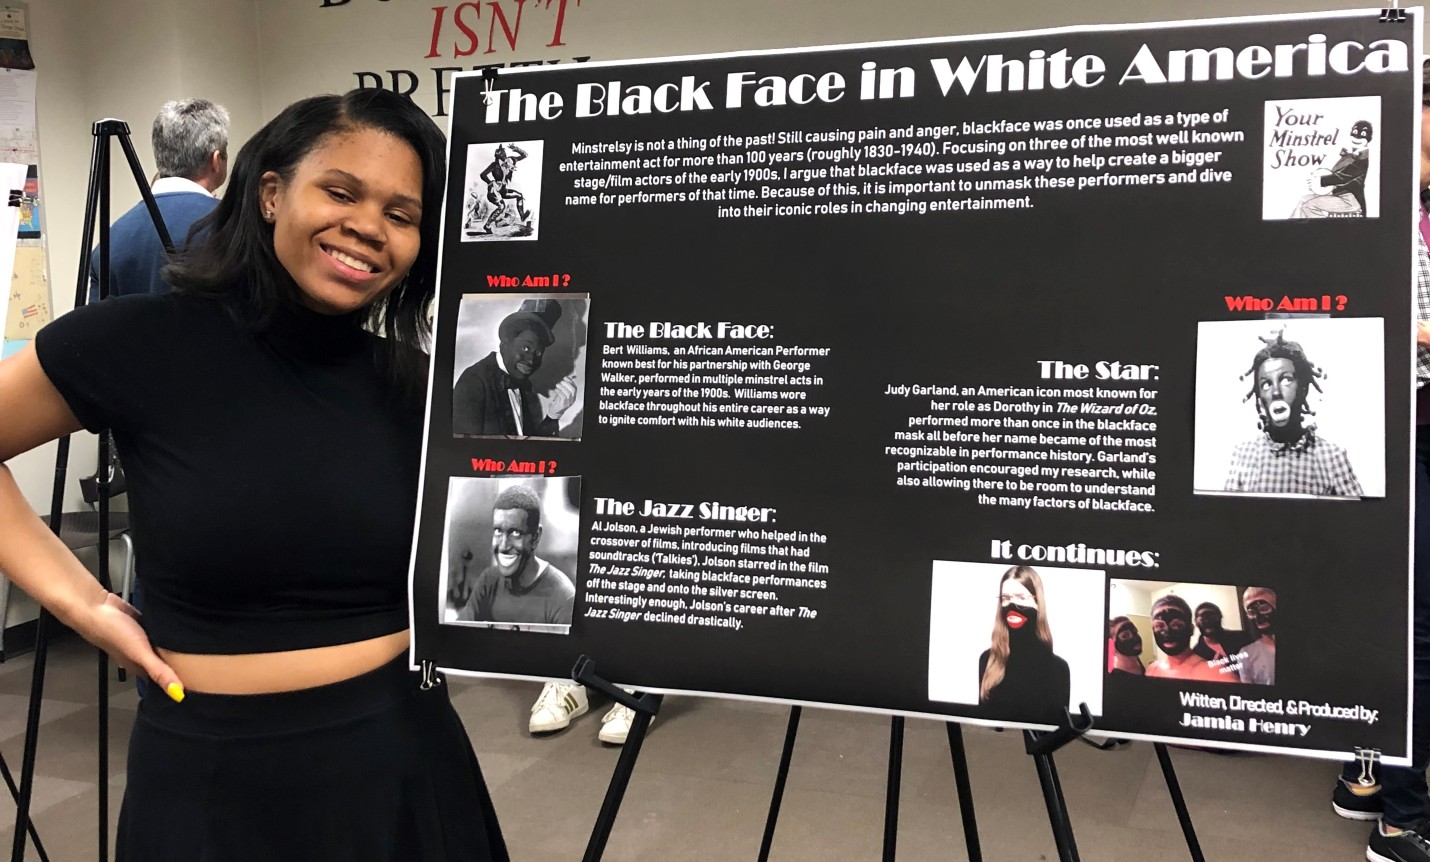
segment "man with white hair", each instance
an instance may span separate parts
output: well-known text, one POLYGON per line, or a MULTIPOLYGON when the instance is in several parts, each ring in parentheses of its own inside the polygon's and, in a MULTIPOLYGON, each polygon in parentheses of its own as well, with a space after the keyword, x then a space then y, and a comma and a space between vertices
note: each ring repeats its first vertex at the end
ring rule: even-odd
POLYGON ((1430 200, 1430 60, 1422 61, 1422 99, 1420 129, 1418 229, 1415 233, 1416 360, 1415 369, 1415 456, 1411 466, 1415 490, 1412 518, 1414 543, 1412 605, 1412 665, 1410 766, 1365 766, 1355 762, 1348 764, 1332 792, 1333 809, 1343 818, 1380 821, 1368 837, 1366 858, 1372 862, 1430 862, 1430 788, 1427 784, 1427 767, 1430 763, 1430 506, 1424 502, 1430 499, 1430 214, 1426 205, 1430 200))
MULTIPOLYGON (((151 141, 159 174, 151 189, 175 248, 183 248, 194 224, 219 204, 213 193, 227 181, 230 117, 226 108, 201 98, 166 102, 153 121, 151 141)), ((169 287, 162 277, 162 268, 169 262, 147 209, 142 200, 113 223, 110 230, 110 296, 168 292, 169 287)), ((98 271, 98 249, 91 253, 90 302, 99 300, 98 271)))

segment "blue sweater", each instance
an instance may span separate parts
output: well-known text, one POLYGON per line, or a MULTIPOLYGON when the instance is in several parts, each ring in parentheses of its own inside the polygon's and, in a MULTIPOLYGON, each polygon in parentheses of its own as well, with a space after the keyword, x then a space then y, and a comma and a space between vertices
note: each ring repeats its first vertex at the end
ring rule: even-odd
MULTIPOLYGON (((161 277, 161 269, 168 261, 145 204, 141 201, 113 223, 110 229, 110 296, 151 293, 169 293, 170 287, 161 277)), ((193 223, 216 208, 219 201, 212 196, 195 192, 171 192, 154 196, 175 247, 182 250, 193 223)), ((91 274, 89 288, 89 302, 99 301, 98 280, 98 248, 91 252, 91 274)))

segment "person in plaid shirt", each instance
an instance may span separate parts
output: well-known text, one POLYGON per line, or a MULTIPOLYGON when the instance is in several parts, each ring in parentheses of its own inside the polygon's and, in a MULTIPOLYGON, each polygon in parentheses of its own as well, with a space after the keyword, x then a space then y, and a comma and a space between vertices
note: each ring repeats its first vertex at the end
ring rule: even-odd
POLYGON ((1306 400, 1311 388, 1320 389, 1321 371, 1312 364, 1299 343, 1285 340, 1280 332, 1257 352, 1246 376, 1255 376, 1251 391, 1244 397, 1256 399, 1262 434, 1237 446, 1233 453, 1231 466, 1224 488, 1228 491, 1267 494, 1305 494, 1319 496, 1361 496, 1363 492, 1344 449, 1318 436, 1314 425, 1305 422, 1312 412, 1306 400))
POLYGON ((1430 499, 1430 279, 1430 218, 1425 207, 1430 185, 1430 62, 1422 67, 1422 92, 1419 228, 1415 235, 1416 335, 1416 427, 1414 471, 1415 503, 1413 514, 1414 544, 1413 590, 1413 673, 1410 766, 1367 769, 1352 761, 1333 788, 1332 801, 1336 813, 1351 820, 1380 820, 1368 837, 1366 858, 1375 862, 1430 862, 1430 792, 1425 775, 1430 762, 1430 505, 1424 502, 1430 499))

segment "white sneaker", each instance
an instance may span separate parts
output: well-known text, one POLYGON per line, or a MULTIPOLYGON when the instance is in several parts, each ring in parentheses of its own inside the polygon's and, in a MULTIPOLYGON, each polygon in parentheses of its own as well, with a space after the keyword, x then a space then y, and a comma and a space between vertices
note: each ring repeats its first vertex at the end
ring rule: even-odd
POLYGON ((531 716, 529 722, 529 732, 534 733, 552 732, 566 728, 572 719, 585 714, 589 708, 588 698, 584 687, 574 682, 547 682, 543 688, 538 698, 531 708, 531 716))
POLYGON ((600 741, 617 745, 625 744, 635 716, 634 710, 619 703, 615 703, 603 717, 598 737, 600 741))

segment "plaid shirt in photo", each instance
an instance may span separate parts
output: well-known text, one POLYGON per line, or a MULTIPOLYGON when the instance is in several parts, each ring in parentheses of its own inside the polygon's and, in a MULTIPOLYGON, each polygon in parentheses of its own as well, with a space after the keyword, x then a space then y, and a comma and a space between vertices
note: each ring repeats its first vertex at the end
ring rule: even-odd
POLYGON ((1295 447, 1287 447, 1277 443, 1264 434, 1237 445, 1233 453, 1231 466, 1225 486, 1226 491, 1272 494, 1307 494, 1321 496, 1362 496, 1363 492, 1344 449, 1317 437, 1313 431, 1307 431, 1307 438, 1295 447))
MULTIPOLYGON (((1417 230, 1416 237, 1416 285, 1417 319, 1430 321, 1430 251, 1422 235, 1417 230)), ((1418 388, 1430 382, 1430 349, 1418 346, 1417 355, 1416 383, 1418 388)))

